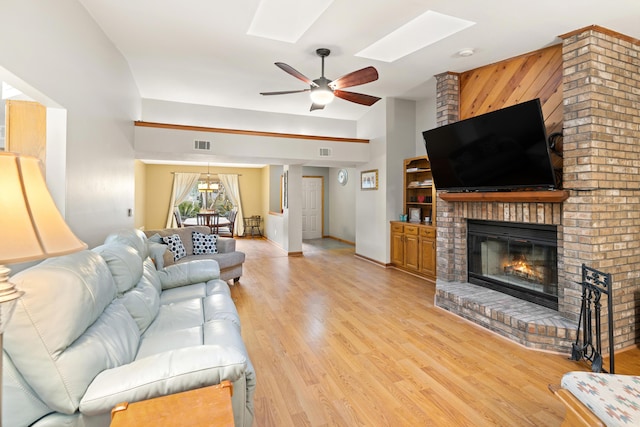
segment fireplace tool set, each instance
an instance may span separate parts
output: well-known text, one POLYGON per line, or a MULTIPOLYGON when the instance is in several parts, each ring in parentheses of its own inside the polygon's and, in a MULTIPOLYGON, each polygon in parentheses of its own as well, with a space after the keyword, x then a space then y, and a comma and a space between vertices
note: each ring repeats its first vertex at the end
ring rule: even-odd
POLYGON ((576 337, 576 341, 572 346, 571 360, 579 361, 584 359, 592 363, 592 372, 608 372, 603 367, 601 334, 602 330, 601 314, 602 306, 601 300, 602 294, 607 295, 607 303, 609 350, 609 373, 614 374, 613 306, 612 301, 611 275, 591 268, 582 264, 582 300, 576 337), (581 335, 582 328, 582 343, 580 343, 581 335))

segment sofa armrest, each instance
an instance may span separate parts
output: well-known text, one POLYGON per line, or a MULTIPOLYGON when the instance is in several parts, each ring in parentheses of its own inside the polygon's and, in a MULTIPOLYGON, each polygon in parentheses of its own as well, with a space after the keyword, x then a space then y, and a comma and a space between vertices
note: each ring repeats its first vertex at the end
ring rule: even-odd
POLYGON ((206 282, 210 280, 219 279, 220 275, 220 270, 219 265, 215 260, 205 259, 200 260, 193 260, 168 266, 161 270, 157 271, 163 290, 202 282, 206 282))
POLYGON ((131 363, 101 372, 90 384, 80 403, 80 412, 90 416, 108 412, 117 404, 123 402, 131 403, 217 384, 224 380, 235 381, 245 376, 248 362, 246 357, 237 350, 214 345, 205 345, 169 351, 137 360, 131 363))
POLYGON ((217 248, 219 253, 231 253, 235 251, 236 251, 236 240, 232 238, 224 237, 219 237, 217 240, 216 244, 216 248, 217 248))

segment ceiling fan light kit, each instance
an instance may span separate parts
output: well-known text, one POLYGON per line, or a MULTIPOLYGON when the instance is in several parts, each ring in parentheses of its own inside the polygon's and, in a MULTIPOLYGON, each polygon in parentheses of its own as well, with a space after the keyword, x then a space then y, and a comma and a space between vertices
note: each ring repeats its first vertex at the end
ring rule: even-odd
POLYGON ((310 97, 313 104, 322 105, 326 105, 332 102, 335 96, 333 92, 327 87, 318 87, 310 89, 310 97))
POLYGON ((305 92, 310 92, 310 97, 312 102, 311 111, 322 109, 336 97, 352 102, 363 105, 370 106, 382 98, 373 96, 341 90, 340 89, 359 85, 371 82, 378 79, 378 74, 376 69, 370 66, 347 74, 333 81, 328 79, 324 75, 324 58, 330 54, 330 50, 325 48, 318 48, 315 53, 322 59, 321 77, 313 81, 287 64, 279 62, 274 63, 279 68, 309 85, 309 89, 287 91, 267 92, 262 92, 261 95, 278 95, 305 92))

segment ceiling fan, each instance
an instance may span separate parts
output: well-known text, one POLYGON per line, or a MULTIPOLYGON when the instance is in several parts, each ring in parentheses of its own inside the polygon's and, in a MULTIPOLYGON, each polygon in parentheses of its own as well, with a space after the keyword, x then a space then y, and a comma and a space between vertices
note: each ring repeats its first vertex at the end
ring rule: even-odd
POLYGON ((320 48, 316 50, 316 54, 321 57, 322 63, 322 74, 320 78, 313 80, 308 78, 287 64, 280 62, 274 64, 289 74, 310 85, 311 88, 300 90, 269 92, 262 92, 261 95, 279 95, 306 92, 310 92, 312 103, 310 111, 322 109, 336 97, 352 102, 368 106, 372 105, 380 99, 382 99, 374 96, 341 90, 341 89, 355 86, 371 82, 378 79, 378 72, 374 67, 370 66, 347 74, 333 81, 328 79, 324 75, 324 58, 330 54, 330 50, 326 48, 320 48))

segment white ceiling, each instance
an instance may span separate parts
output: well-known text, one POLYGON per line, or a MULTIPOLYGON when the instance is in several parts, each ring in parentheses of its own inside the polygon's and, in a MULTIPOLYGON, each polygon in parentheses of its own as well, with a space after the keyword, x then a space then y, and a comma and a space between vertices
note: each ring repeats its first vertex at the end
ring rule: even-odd
POLYGON ((323 110, 309 112, 310 101, 307 93, 265 97, 258 92, 307 89, 307 85, 276 67, 273 62, 284 62, 313 80, 320 76, 320 60, 314 52, 319 47, 331 48, 331 54, 325 61, 325 74, 330 80, 369 65, 376 67, 380 76, 378 81, 346 90, 378 96, 418 100, 435 96, 435 75, 447 71, 461 72, 559 43, 558 35, 594 24, 640 39, 640 0, 482 0, 335 0, 296 42, 290 43, 246 34, 259 4, 258 0, 231 1, 197 0, 80 0, 99 25, 127 59, 143 98, 322 117, 356 120, 369 108, 338 99, 323 110), (384 62, 354 56, 360 51, 428 10, 474 22, 473 26, 392 62, 384 62), (475 49, 475 55, 461 58, 455 53, 466 48, 475 49))

